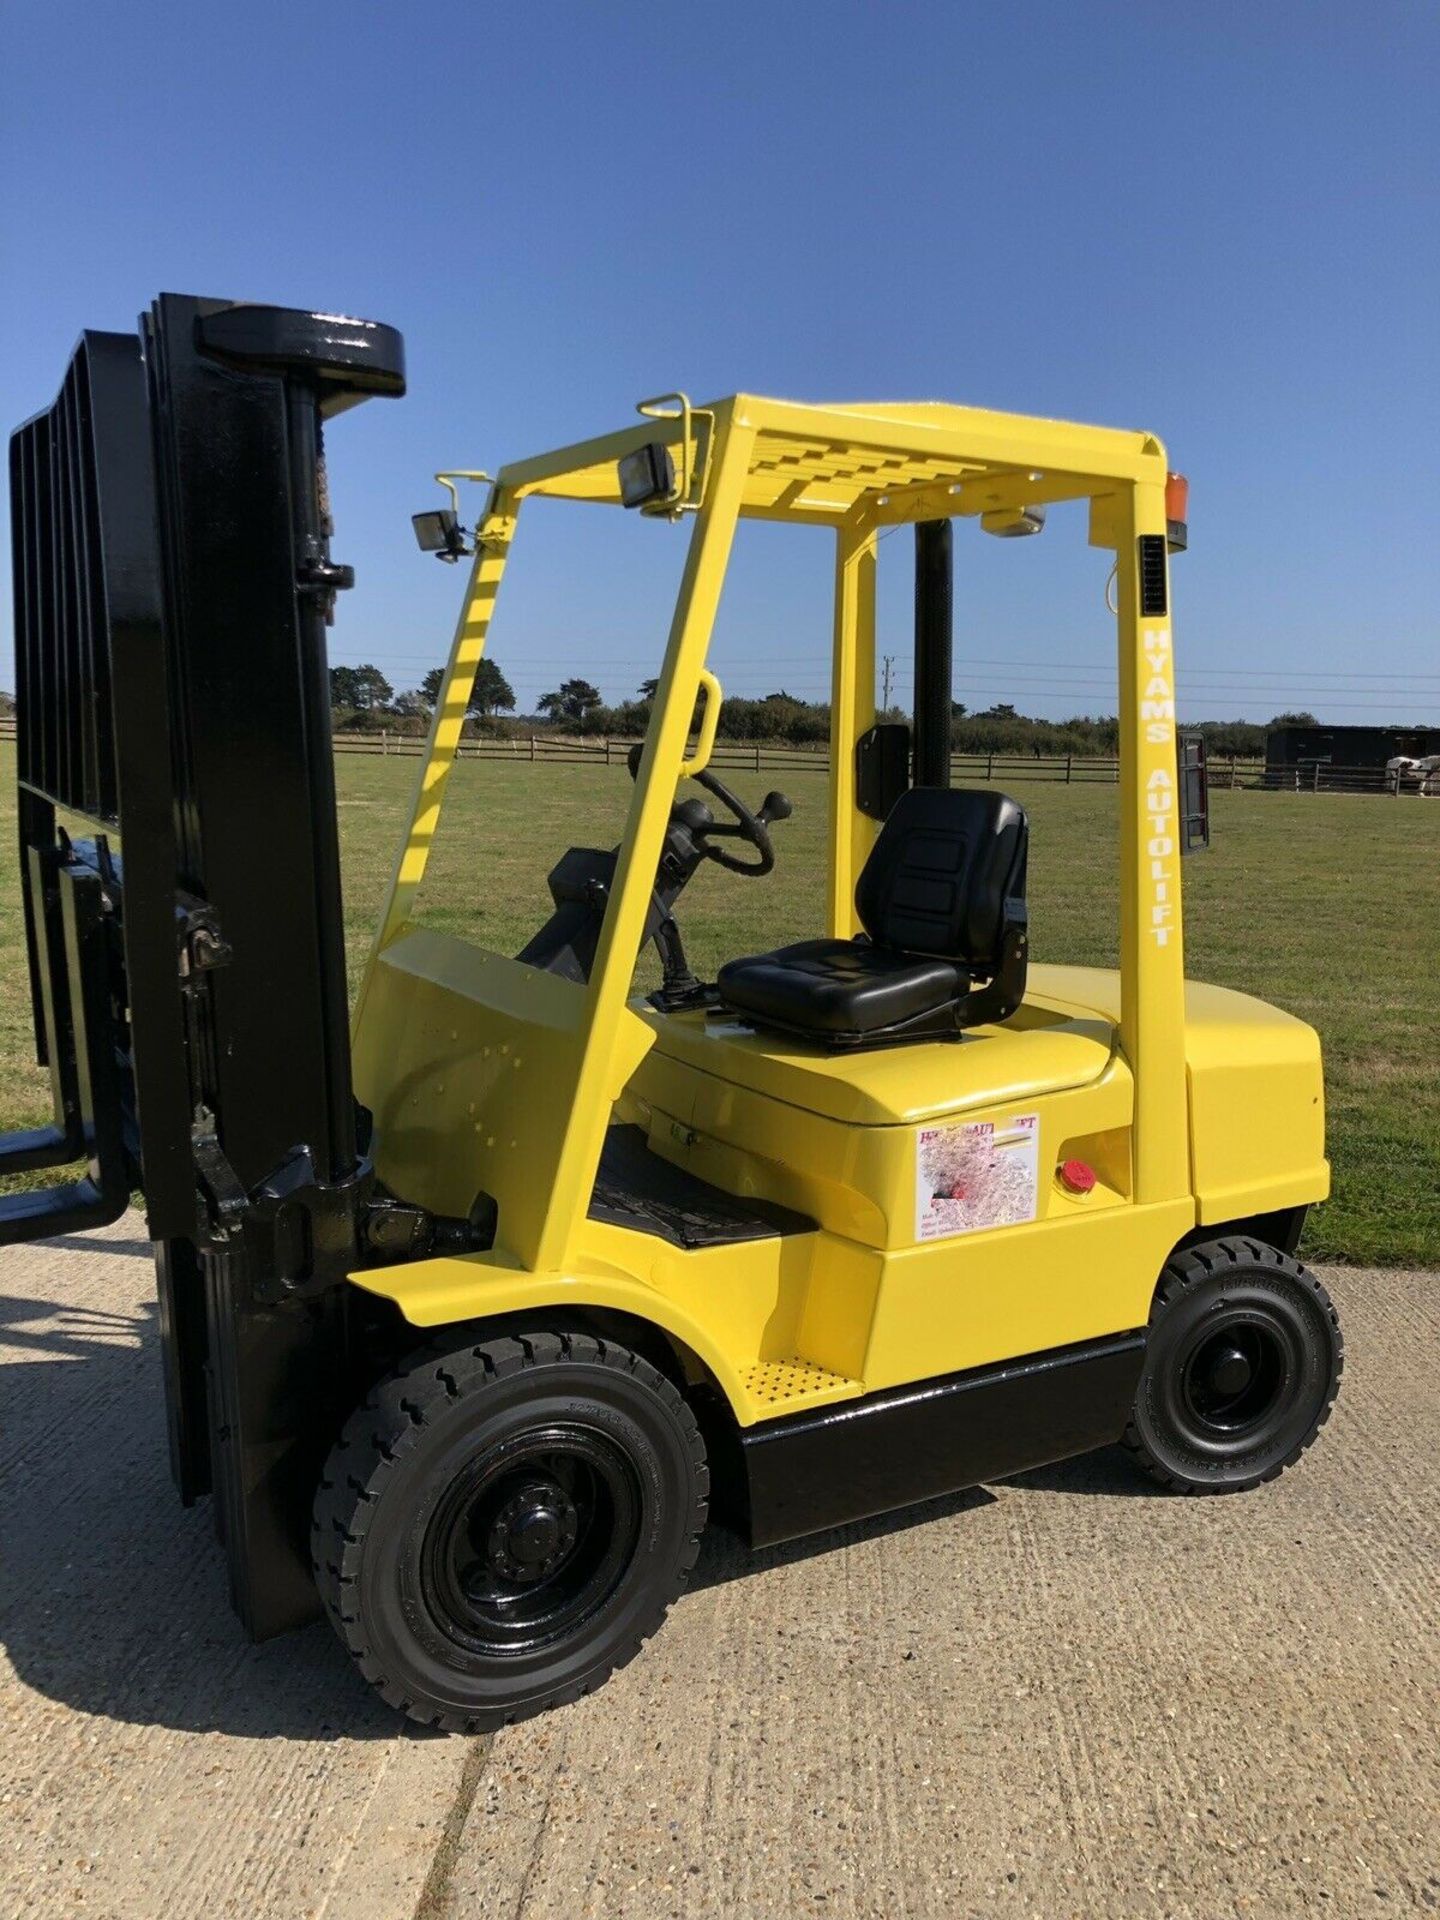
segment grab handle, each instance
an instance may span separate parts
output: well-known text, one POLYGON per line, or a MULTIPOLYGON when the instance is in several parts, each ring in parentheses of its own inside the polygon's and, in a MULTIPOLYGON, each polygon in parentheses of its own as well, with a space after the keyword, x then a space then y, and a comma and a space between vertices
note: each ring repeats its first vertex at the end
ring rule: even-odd
POLYGON ((692 777, 708 765, 715 742, 723 697, 721 686, 717 677, 707 669, 702 668, 699 675, 700 689, 706 698, 695 750, 693 757, 681 760, 680 777, 692 777))

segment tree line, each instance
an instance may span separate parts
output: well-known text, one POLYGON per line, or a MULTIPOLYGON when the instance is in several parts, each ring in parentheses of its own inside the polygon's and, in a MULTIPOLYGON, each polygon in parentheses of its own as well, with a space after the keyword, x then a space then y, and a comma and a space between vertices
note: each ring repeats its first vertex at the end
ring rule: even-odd
MULTIPOLYGON (((643 681, 632 699, 608 705, 597 687, 581 677, 567 678, 540 699, 534 714, 517 715, 514 691, 495 659, 481 659, 466 717, 473 729, 508 736, 549 729, 580 737, 637 738, 647 729, 658 684, 654 678, 643 681)), ((975 712, 961 702, 952 702, 951 741, 957 753, 1109 756, 1118 750, 1119 724, 1116 716, 1079 716, 1057 721, 1030 716, 1003 702, 975 712)), ((372 665, 331 667, 330 676, 336 727, 347 730, 389 727, 419 732, 427 723, 443 690, 444 668, 434 667, 414 689, 397 694, 383 673, 372 665)), ((719 737, 735 741, 823 747, 829 740, 830 703, 805 700, 781 689, 759 698, 727 697, 720 713, 719 737)), ((1263 755, 1266 733, 1275 727, 1319 724, 1309 712, 1283 713, 1263 724, 1240 720, 1185 720, 1204 734, 1211 754, 1245 757, 1263 755)), ((909 717, 894 706, 882 718, 899 721, 909 717)))

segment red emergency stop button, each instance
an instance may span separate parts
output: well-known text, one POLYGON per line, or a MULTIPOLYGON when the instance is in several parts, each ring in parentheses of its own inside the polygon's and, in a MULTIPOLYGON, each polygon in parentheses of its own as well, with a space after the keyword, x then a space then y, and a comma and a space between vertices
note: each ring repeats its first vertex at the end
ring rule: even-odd
POLYGON ((1077 1194, 1087 1194, 1096 1186, 1096 1175, 1094 1169, 1087 1163, 1078 1159, 1067 1159, 1059 1169, 1060 1179, 1066 1189, 1077 1194))

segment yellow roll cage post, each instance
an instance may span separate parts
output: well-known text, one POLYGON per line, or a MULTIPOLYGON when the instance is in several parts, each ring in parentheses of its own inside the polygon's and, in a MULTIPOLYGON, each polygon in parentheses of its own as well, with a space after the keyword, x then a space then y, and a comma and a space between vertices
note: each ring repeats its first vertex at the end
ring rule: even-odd
MULTIPOLYGON (((718 688, 706 670, 706 653, 737 520, 753 518, 829 528, 836 542, 827 921, 834 935, 854 931, 854 883, 877 828, 856 806, 855 744, 874 721, 875 545, 881 530, 908 522, 975 517, 1065 501, 1089 502, 1091 542, 1117 554, 1121 717, 1121 1049, 1135 1080, 1133 1203, 1180 1208, 1192 1222, 1185 1074, 1185 1016, 1170 618, 1141 618, 1140 536, 1166 536, 1166 452, 1153 436, 939 404, 815 407, 739 394, 701 409, 655 403, 644 424, 501 468, 476 529, 474 560, 406 836, 364 978, 353 1026, 358 1093, 377 1112, 380 1174, 398 1190, 462 1215, 477 1188, 495 1197, 499 1225, 490 1251, 355 1276, 368 1288, 393 1289, 411 1318, 453 1319, 501 1301, 485 1273, 568 1281, 603 1262, 587 1208, 612 1110, 656 1038, 657 1022, 627 1004, 653 878, 678 779, 703 765, 718 716, 718 688), (410 925, 521 506, 533 497, 619 505, 618 462, 656 440, 670 449, 696 515, 596 963, 585 987, 410 925), (703 739, 687 762, 686 733, 702 686, 706 691, 703 739)), ((613 1298, 655 1315, 736 1383, 742 1376, 673 1299, 644 1299, 616 1273, 613 1298)), ((741 1414, 759 1412, 736 1387, 741 1414)), ((843 1391, 862 1390, 848 1369, 843 1391)))

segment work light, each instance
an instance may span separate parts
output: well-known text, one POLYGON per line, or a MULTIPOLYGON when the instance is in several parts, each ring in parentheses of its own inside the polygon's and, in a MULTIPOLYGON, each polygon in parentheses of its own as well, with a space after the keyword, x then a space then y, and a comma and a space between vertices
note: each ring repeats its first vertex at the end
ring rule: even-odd
POLYGON ((1041 532, 1045 523, 1046 511, 1043 505, 1021 508, 1004 508, 983 512, 980 517, 982 530, 997 537, 1012 538, 1029 536, 1041 532))
POLYGON ((673 461, 667 448, 661 443, 652 442, 641 445, 618 461, 618 472, 622 505, 627 508, 640 507, 673 500, 675 492, 675 473, 673 461))
POLYGON ((453 563, 467 553, 464 538, 464 530, 460 526, 457 513, 451 509, 436 509, 412 515, 412 524, 417 542, 422 551, 435 553, 443 560, 453 563))

